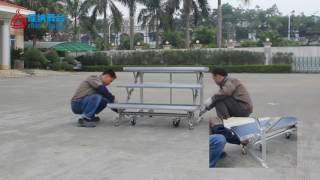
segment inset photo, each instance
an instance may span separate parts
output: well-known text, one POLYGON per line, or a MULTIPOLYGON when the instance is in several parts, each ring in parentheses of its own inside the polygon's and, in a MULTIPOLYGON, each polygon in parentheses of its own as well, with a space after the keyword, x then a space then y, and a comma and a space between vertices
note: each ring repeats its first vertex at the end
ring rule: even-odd
POLYGON ((266 168, 270 167, 275 168, 295 168, 297 164, 297 119, 294 117, 273 117, 255 118, 247 117, 249 118, 233 117, 223 121, 223 124, 215 125, 211 124, 210 129, 211 131, 209 137, 209 168, 227 168, 262 167, 266 168))
MULTIPOLYGON (((255 96, 256 89, 246 86, 240 79, 229 75, 225 69, 221 68, 215 68, 211 71, 213 86, 217 85, 219 89, 215 94, 206 101, 199 115, 202 116, 212 109, 216 110, 216 117, 213 115, 208 115, 209 127, 209 168, 220 167, 226 168, 231 167, 241 168, 246 167, 262 167, 266 168, 270 167, 287 168, 292 168, 297 166, 297 118, 292 116, 257 116, 253 111, 255 101, 258 104, 266 100, 261 96, 255 96), (251 99, 251 92, 255 94, 251 99)), ((271 106, 279 105, 279 103, 266 103, 260 106, 270 107, 263 110, 258 105, 257 112, 262 111, 258 114, 277 114, 279 111, 271 106)), ((262 91, 265 89, 258 89, 268 96, 269 91, 262 91)), ((282 101, 281 96, 277 101, 282 101)), ((250 82, 252 87, 254 82, 250 82)), ((287 98, 283 99, 285 103, 287 98)))

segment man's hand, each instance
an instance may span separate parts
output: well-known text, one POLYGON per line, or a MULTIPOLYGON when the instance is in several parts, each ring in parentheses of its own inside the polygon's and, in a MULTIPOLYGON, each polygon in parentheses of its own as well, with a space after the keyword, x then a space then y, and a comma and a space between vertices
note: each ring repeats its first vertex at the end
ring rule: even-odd
POLYGON ((204 106, 203 105, 200 109, 199 116, 200 117, 207 112, 207 108, 204 106))
POLYGON ((199 117, 200 117, 208 111, 210 106, 212 103, 212 98, 208 98, 200 108, 199 117))
POLYGON ((118 103, 118 102, 115 96, 112 96, 113 103, 118 103))
POLYGON ((207 107, 209 107, 212 103, 212 97, 208 98, 204 103, 204 106, 207 107))

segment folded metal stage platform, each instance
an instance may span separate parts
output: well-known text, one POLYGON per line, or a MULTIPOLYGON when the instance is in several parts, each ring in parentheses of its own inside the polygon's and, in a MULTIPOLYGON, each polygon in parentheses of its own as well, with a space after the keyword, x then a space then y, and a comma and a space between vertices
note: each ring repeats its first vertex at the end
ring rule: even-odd
POLYGON ((272 118, 268 117, 260 118, 252 118, 230 118, 224 121, 224 126, 232 130, 239 138, 242 141, 248 140, 249 144, 245 146, 242 146, 242 151, 245 155, 248 151, 263 167, 268 168, 267 161, 267 148, 268 140, 283 135, 288 139, 290 138, 293 133, 297 131, 297 119, 294 117, 282 117, 272 118), (259 149, 260 147, 261 155, 254 152, 254 150, 258 145, 259 149))

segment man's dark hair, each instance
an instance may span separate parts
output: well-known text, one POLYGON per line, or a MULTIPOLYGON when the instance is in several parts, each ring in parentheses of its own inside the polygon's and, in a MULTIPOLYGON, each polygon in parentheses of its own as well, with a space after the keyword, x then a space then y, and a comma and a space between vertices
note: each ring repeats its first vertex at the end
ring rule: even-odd
POLYGON ((112 78, 116 79, 117 77, 115 72, 111 69, 108 69, 104 71, 103 70, 102 75, 106 75, 106 74, 111 76, 112 78))
POLYGON ((214 75, 216 75, 227 76, 228 74, 226 70, 222 68, 215 68, 210 72, 214 75))

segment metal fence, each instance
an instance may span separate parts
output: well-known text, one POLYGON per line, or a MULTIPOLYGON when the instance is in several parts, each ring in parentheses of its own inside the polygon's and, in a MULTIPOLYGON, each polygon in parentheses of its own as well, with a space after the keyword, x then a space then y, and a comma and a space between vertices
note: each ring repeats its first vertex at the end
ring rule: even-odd
POLYGON ((320 57, 294 57, 292 65, 292 70, 293 72, 308 73, 320 73, 320 57))

